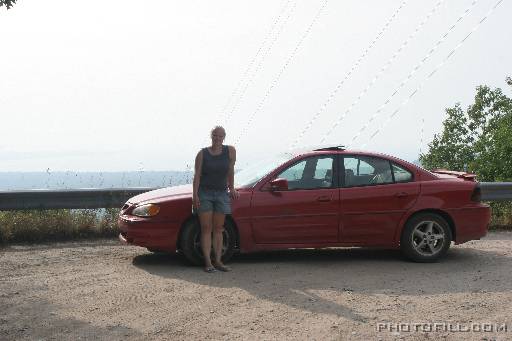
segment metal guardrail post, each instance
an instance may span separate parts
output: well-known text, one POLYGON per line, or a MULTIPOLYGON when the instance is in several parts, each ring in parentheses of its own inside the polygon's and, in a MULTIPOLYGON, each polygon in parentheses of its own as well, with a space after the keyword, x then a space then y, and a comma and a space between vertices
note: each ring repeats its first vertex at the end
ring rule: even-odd
POLYGON ((0 210, 6 211, 15 210, 46 209, 83 209, 106 208, 121 208, 124 203, 131 197, 158 188, 142 188, 133 188, 89 189, 51 190, 34 190, 0 191, 0 210))

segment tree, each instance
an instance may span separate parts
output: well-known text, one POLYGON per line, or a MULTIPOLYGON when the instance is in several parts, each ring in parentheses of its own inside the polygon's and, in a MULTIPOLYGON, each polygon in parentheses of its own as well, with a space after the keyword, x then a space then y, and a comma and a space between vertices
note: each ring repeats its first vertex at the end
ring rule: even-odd
MULTIPOLYGON (((420 155, 420 162, 426 169, 445 168, 456 170, 465 170, 476 174, 479 181, 512 181, 512 99, 506 96, 499 88, 492 90, 486 86, 479 86, 473 103, 464 112, 458 103, 452 108, 446 109, 447 117, 443 124, 443 130, 441 134, 436 134, 430 144, 427 153, 420 155)), ((491 225, 496 226, 501 226, 509 228, 512 226, 512 202, 491 202, 491 206, 493 211, 491 225)), ((507 76, 506 81, 508 85, 512 86, 512 79, 507 76)))
MULTIPOLYGON (((479 86, 473 103, 464 112, 458 102, 453 108, 446 109, 447 117, 443 124, 443 130, 441 134, 436 134, 429 146, 428 151, 420 156, 420 161, 425 168, 444 168, 468 171, 477 174, 479 181, 512 181, 512 99, 508 97, 498 88, 493 90, 486 86, 479 86)), ((507 76, 507 83, 512 86, 512 79, 507 76)))
POLYGON ((1 7, 5 5, 7 9, 10 9, 13 5, 14 4, 15 4, 17 0, 0 0, 0 7, 1 7))

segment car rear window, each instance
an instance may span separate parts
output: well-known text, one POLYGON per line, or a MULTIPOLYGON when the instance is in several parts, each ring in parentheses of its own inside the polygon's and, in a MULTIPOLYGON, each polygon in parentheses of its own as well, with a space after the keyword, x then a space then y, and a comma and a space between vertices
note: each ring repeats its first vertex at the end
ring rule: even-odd
POLYGON ((399 183, 408 182, 412 181, 413 177, 412 173, 409 171, 398 165, 393 163, 392 166, 395 182, 399 183))
POLYGON ((346 156, 343 158, 344 174, 344 187, 350 187, 367 186, 400 183, 413 181, 413 173, 402 166, 385 159, 377 157, 360 155, 353 156, 346 156))

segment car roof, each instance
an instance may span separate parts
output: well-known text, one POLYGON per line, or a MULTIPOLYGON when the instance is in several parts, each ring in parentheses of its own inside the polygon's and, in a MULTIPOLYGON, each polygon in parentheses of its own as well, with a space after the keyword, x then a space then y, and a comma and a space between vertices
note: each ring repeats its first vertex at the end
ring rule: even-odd
POLYGON ((282 154, 289 155, 290 159, 279 166, 266 175, 261 178, 255 186, 260 186, 268 180, 269 176, 277 171, 302 158, 310 156, 321 155, 360 155, 377 157, 386 159, 395 162, 399 165, 403 166, 419 175, 422 180, 432 180, 437 178, 433 174, 419 166, 405 160, 386 154, 375 152, 366 151, 351 149, 346 149, 342 146, 318 146, 320 147, 299 148, 287 151, 282 154))
POLYGON ((377 152, 366 151, 354 149, 347 149, 341 145, 335 146, 320 146, 305 148, 300 148, 292 150, 289 153, 294 156, 297 156, 306 154, 310 155, 321 154, 340 154, 361 155, 381 157, 394 159, 402 161, 409 163, 409 162, 400 159, 391 155, 386 154, 377 152))
POLYGON ((327 146, 322 146, 312 147, 308 148, 296 149, 290 152, 293 156, 293 158, 300 156, 331 154, 350 155, 360 155, 376 157, 383 158, 394 161, 400 164, 409 166, 419 171, 428 172, 417 165, 410 162, 394 156, 387 154, 376 152, 362 150, 352 149, 346 149, 343 145, 331 146, 327 146))

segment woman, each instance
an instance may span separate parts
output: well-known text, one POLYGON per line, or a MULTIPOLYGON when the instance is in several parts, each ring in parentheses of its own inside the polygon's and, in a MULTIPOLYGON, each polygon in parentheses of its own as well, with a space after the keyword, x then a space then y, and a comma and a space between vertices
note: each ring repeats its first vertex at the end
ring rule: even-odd
POLYGON ((232 270, 223 264, 221 259, 222 253, 223 237, 222 233, 224 227, 225 215, 231 213, 230 197, 234 199, 238 198, 238 193, 234 188, 234 166, 236 159, 235 147, 222 145, 226 134, 223 127, 217 126, 211 130, 211 146, 200 150, 195 159, 195 170, 193 184, 193 206, 199 217, 201 228, 201 247, 205 261, 204 270, 210 273, 217 270, 224 271, 232 270), (214 259, 213 264, 210 256, 212 244, 212 229, 213 231, 213 239, 214 259))

